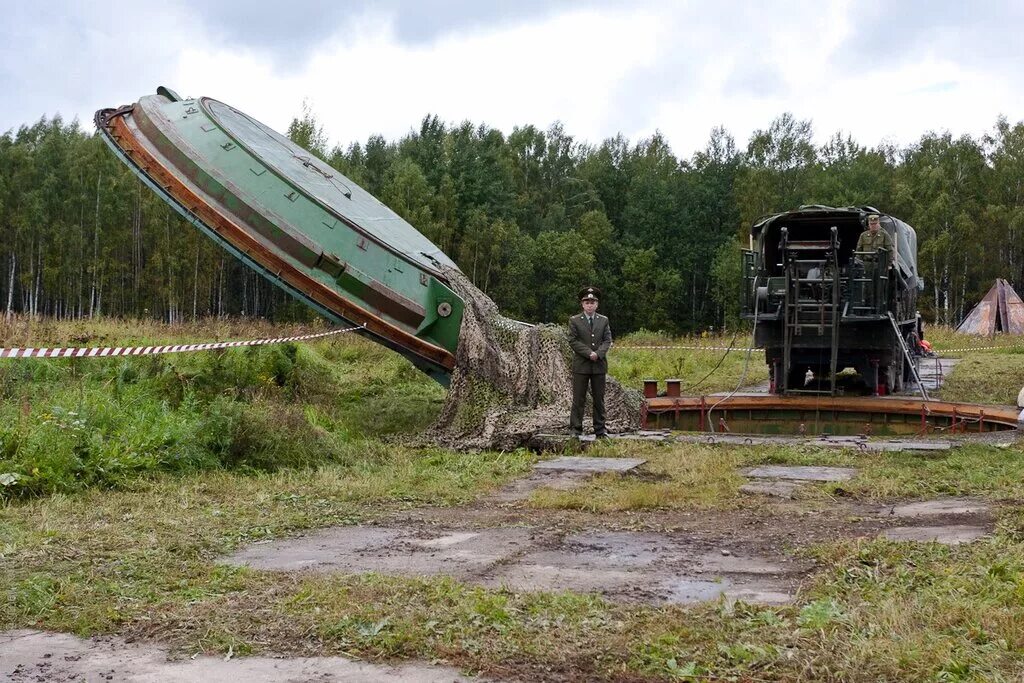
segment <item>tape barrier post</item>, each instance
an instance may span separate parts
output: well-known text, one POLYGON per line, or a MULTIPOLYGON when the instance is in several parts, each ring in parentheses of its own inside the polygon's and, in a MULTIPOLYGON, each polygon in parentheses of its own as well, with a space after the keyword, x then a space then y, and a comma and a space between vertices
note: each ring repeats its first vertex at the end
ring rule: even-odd
POLYGON ((39 348, 0 348, 0 359, 43 358, 98 358, 152 355, 267 345, 324 338, 362 329, 362 326, 332 330, 320 333, 287 337, 239 341, 151 346, 121 347, 39 348))

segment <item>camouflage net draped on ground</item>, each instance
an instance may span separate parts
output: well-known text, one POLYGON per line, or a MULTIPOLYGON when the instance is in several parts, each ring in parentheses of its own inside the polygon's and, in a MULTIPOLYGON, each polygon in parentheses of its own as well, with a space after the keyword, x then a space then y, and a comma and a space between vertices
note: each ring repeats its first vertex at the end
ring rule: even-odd
MULTIPOLYGON (((570 363, 571 353, 566 326, 523 324, 500 315, 494 302, 457 271, 445 272, 454 290, 466 303, 451 385, 442 412, 426 435, 430 440, 450 447, 477 449, 509 449, 528 444, 539 433, 566 433, 571 405, 570 363)), ((607 427, 611 433, 639 428, 641 399, 639 392, 626 388, 609 376, 606 391, 607 427)), ((589 400, 586 425, 590 424, 589 400)))

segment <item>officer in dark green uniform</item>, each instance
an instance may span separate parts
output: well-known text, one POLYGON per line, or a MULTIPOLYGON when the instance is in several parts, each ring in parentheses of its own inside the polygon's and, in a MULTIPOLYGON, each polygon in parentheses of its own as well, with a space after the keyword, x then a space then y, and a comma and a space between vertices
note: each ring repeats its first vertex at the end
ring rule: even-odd
POLYGON ((588 385, 593 399, 593 420, 594 432, 597 438, 606 438, 604 397, 607 369, 606 355, 613 341, 608 318, 596 313, 601 291, 593 286, 582 289, 579 295, 583 312, 569 319, 569 340, 573 351, 572 376, 573 401, 570 419, 570 430, 574 435, 581 436, 583 429, 583 419, 588 385))
POLYGON ((893 241, 891 236, 885 231, 880 228, 880 217, 876 214, 870 214, 867 219, 868 229, 860 234, 855 250, 858 252, 870 252, 875 253, 878 249, 883 248, 887 249, 890 259, 890 265, 895 263, 896 255, 893 241))

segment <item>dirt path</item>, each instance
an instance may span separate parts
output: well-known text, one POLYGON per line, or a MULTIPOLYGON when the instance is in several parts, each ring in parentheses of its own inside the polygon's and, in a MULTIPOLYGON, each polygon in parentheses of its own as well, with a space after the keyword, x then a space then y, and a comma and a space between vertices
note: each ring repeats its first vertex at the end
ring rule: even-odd
POLYGON ((427 683, 476 680, 464 677, 452 668, 422 664, 406 664, 396 667, 364 663, 340 657, 271 658, 267 656, 235 658, 201 656, 184 659, 170 659, 166 648, 157 645, 129 643, 114 637, 83 639, 66 634, 23 630, 0 633, 0 680, 12 683, 70 683, 114 681, 140 683, 248 682, 256 683, 290 681, 329 683, 349 682, 356 683, 427 683))

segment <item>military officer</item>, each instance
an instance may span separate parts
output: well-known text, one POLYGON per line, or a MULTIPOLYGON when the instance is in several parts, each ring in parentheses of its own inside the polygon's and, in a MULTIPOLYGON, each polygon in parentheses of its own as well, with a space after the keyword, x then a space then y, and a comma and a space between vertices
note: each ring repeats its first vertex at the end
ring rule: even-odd
POLYGON ((858 252, 875 252, 880 248, 886 248, 890 256, 890 264, 894 266, 896 257, 893 240, 891 236, 885 231, 880 229, 880 217, 876 214, 872 214, 867 217, 868 229, 860 234, 855 250, 858 252))
POLYGON ((593 400, 593 425, 596 438, 607 438, 604 398, 607 368, 606 355, 612 343, 612 336, 608 318, 597 313, 600 291, 597 287, 589 286, 580 291, 579 296, 583 313, 571 317, 569 321, 569 339, 573 352, 572 377, 573 402, 570 417, 570 431, 577 436, 582 435, 584 411, 588 386, 593 400))

